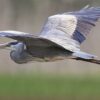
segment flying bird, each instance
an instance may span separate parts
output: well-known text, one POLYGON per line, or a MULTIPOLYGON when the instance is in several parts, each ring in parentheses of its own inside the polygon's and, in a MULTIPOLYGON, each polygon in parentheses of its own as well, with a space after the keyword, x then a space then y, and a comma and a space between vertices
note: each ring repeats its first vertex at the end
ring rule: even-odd
POLYGON ((7 43, 0 44, 0 48, 3 49, 7 48, 8 47, 12 48, 11 53, 10 51, 10 56, 13 61, 19 64, 27 63, 31 61, 46 62, 50 62, 58 60, 69 59, 79 60, 93 63, 100 64, 100 60, 97 59, 95 55, 89 54, 80 50, 80 46, 87 37, 91 30, 96 24, 100 17, 100 7, 89 7, 87 6, 82 9, 78 11, 71 12, 67 12, 60 14, 53 15, 49 17, 48 18, 46 23, 43 27, 39 35, 35 36, 32 34, 16 31, 9 30, 5 31, 0 31, 0 37, 5 37, 10 38, 15 40, 7 43))

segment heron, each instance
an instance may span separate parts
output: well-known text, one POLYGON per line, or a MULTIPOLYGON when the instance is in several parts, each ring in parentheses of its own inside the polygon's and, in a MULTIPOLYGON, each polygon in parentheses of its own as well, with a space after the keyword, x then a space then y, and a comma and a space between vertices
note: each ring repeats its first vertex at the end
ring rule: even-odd
POLYGON ((67 12, 50 16, 48 18, 45 25, 43 27, 39 34, 35 36, 32 34, 18 31, 8 30, 0 31, 0 38, 6 37, 7 38, 11 38, 12 40, 12 41, 5 43, 0 44, 0 48, 2 49, 11 48, 10 56, 12 60, 16 63, 20 64, 27 63, 32 61, 43 62, 51 62, 59 60, 70 59, 81 61, 84 61, 97 64, 100 64, 100 60, 96 58, 98 57, 80 50, 80 46, 87 37, 87 36, 91 31, 91 30, 95 25, 96 27, 96 22, 99 20, 100 16, 100 7, 91 7, 87 6, 77 11, 69 12, 67 12))

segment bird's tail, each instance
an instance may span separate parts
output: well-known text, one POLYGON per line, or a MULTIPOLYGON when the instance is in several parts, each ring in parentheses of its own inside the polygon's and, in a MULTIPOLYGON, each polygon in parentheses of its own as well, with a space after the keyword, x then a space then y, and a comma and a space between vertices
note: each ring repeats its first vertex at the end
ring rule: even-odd
POLYGON ((78 51, 73 53, 74 58, 72 59, 84 61, 97 64, 100 64, 100 60, 96 59, 97 57, 94 55, 86 53, 81 51, 78 51))

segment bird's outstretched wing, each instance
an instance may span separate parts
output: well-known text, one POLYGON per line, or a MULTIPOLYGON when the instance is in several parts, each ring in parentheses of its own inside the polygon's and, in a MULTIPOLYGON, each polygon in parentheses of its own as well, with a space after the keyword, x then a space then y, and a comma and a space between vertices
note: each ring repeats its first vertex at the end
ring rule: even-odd
POLYGON ((26 43, 26 45, 30 46, 34 45, 43 46, 50 46, 54 45, 62 47, 68 50, 73 52, 76 51, 80 50, 80 45, 86 38, 86 37, 92 28, 93 27, 94 27, 96 22, 97 22, 100 17, 100 7, 86 7, 80 10, 75 12, 71 12, 60 14, 54 15, 49 17, 47 22, 40 33, 39 37, 38 35, 37 37, 30 34, 21 32, 13 31, 0 31, 0 37, 2 36, 10 38, 26 43))
POLYGON ((79 47, 82 42, 86 39, 86 37, 90 32, 92 28, 93 28, 100 17, 100 7, 86 7, 78 11, 74 12, 69 12, 61 14, 55 15, 49 17, 48 20, 41 33, 41 37, 43 37, 52 41, 60 45, 64 48, 68 50, 73 51, 79 50, 79 47))
MULTIPOLYGON (((18 42, 23 42, 27 45, 25 46, 47 46, 45 47, 49 46, 56 45, 56 44, 48 40, 41 37, 41 38, 37 36, 35 36, 31 34, 17 31, 0 31, 0 37, 5 37, 10 38, 16 40, 20 41, 18 42)), ((6 45, 10 43, 5 43, 0 45, 1 48, 6 46, 6 45)))

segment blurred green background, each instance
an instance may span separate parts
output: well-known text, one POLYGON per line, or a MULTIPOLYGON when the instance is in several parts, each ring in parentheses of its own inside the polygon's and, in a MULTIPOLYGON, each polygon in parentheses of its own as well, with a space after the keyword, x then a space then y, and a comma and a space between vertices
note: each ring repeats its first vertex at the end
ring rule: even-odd
MULTIPOLYGON (((36 63, 38 62, 20 65, 16 64, 10 59, 9 54, 10 50, 0 50, 0 100, 18 100, 16 99, 23 100, 37 100, 35 99, 42 100, 74 100, 85 100, 83 99, 92 100, 100 100, 100 73, 100 66, 98 65, 88 63, 79 61, 66 60, 49 63, 36 63)), ((45 23, 47 19, 47 17, 54 14, 61 13, 69 11, 75 11, 80 9, 88 4, 92 6, 100 6, 100 1, 98 0, 0 0, 0 30, 14 30, 26 32, 34 34, 38 34, 45 23)), ((99 45, 100 39, 100 35, 99 30, 100 26, 100 22, 99 20, 96 27, 90 32, 93 33, 89 35, 87 40, 81 45, 81 49, 96 55, 100 57, 100 49, 99 45)), ((5 39, 0 39, 0 43, 8 41, 11 39, 7 39, 3 38, 5 39)))

